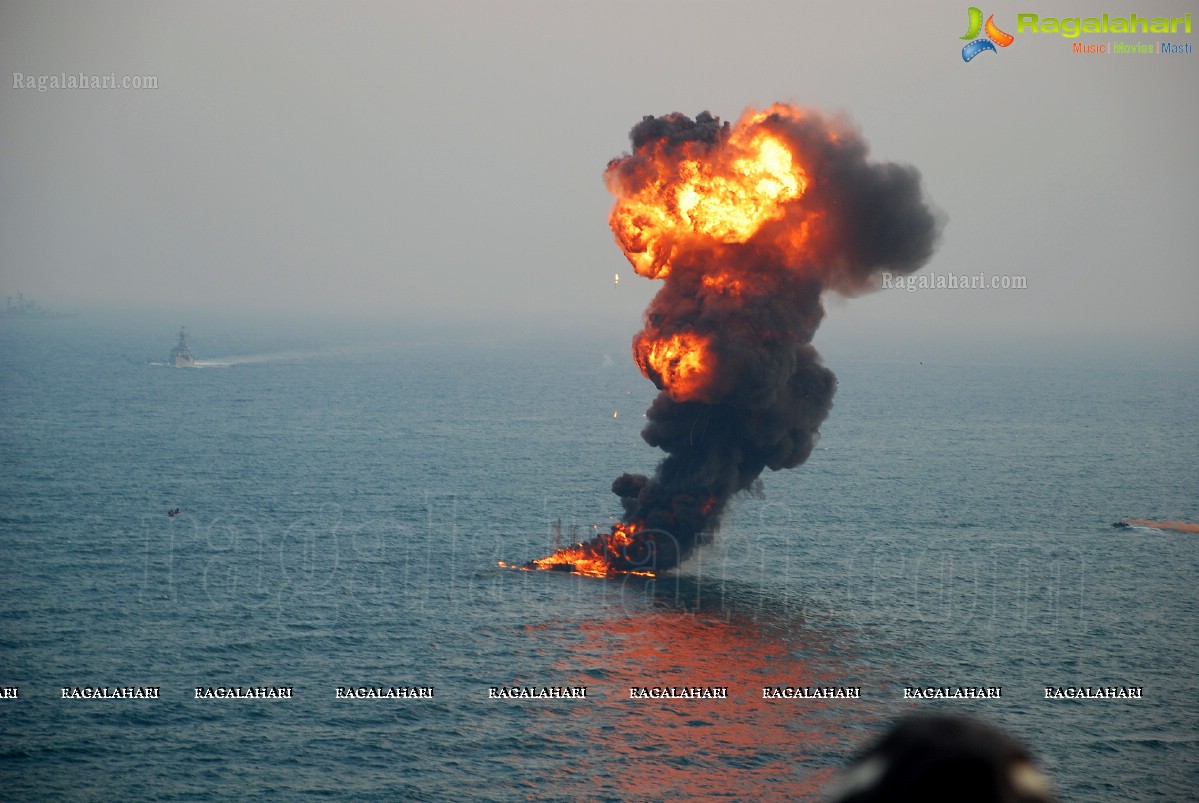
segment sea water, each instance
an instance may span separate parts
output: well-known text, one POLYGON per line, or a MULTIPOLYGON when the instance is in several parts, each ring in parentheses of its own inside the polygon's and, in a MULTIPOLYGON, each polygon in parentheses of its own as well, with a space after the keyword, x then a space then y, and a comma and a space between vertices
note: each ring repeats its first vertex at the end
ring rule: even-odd
POLYGON ((761 495, 737 498, 721 532, 677 573, 607 580, 504 569, 609 527, 620 505, 607 486, 622 471, 650 471, 661 456, 638 437, 653 389, 628 358, 626 331, 505 337, 233 326, 191 333, 198 369, 166 368, 175 322, 85 315, 70 319, 0 320, 0 685, 17 695, 0 701, 0 797, 13 800, 222 799, 505 800, 818 799, 837 769, 902 713, 942 709, 973 714, 1005 728, 1032 747, 1064 801, 1187 800, 1198 782, 1199 537, 1109 526, 1120 517, 1193 520, 1199 517, 1198 373, 1193 362, 1118 362, 1096 355, 1023 359, 903 353, 887 358, 825 346, 840 386, 816 453, 800 469, 765 475, 761 495), (630 689, 660 685, 727 689, 726 699, 631 700, 630 689), (1141 699, 1046 700, 1047 687, 1141 688, 1141 699), (857 698, 797 700, 762 699, 773 685, 859 689, 857 698), (586 687, 586 699, 495 699, 492 687, 586 687), (914 700, 905 689, 999 687, 993 699, 914 700), (157 687, 158 699, 75 699, 63 689, 157 687), (290 689, 288 699, 198 699, 197 688, 290 689), (338 688, 432 688, 432 698, 346 699, 338 688))

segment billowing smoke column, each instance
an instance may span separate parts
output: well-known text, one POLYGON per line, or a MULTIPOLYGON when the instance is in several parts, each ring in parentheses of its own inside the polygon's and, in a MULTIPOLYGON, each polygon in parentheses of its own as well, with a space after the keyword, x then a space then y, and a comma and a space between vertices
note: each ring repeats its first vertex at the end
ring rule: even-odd
POLYGON ((823 315, 821 293, 827 289, 850 295, 873 287, 878 273, 910 274, 929 258, 937 241, 938 221, 922 198, 919 173, 909 166, 868 163, 866 142, 845 123, 787 105, 776 105, 764 111, 749 110, 734 127, 705 112, 692 119, 680 114, 645 118, 630 131, 633 152, 610 162, 604 177, 616 200, 610 220, 617 241, 638 274, 665 282, 645 314, 645 328, 633 340, 634 357, 643 372, 661 391, 648 410, 643 439, 667 453, 652 477, 625 473, 612 484, 624 507, 623 520, 607 533, 530 564, 591 574, 671 568, 687 557, 704 535, 716 530, 732 496, 753 488, 763 470, 793 468, 808 459, 831 406, 836 380, 810 343, 823 315))

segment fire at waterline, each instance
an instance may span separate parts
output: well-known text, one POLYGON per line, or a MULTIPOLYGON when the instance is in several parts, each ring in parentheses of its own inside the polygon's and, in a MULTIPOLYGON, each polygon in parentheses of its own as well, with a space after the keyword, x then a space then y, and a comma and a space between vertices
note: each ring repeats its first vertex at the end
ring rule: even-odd
POLYGON ((831 407, 836 379, 810 343, 823 315, 822 292, 833 291, 849 296, 875 288, 878 273, 907 274, 919 269, 934 252, 940 222, 923 198, 919 172, 911 166, 869 161, 867 144, 846 120, 780 103, 763 110, 749 110, 733 125, 705 112, 692 119, 679 113, 645 118, 630 131, 632 151, 609 162, 603 178, 616 199, 609 220, 619 246, 638 275, 664 282, 645 312, 645 328, 633 338, 633 356, 641 371, 660 391, 647 411, 642 439, 667 453, 651 476, 625 472, 611 484, 624 513, 611 529, 520 567, 602 576, 620 573, 652 574, 677 566, 717 528, 734 495, 759 488, 761 472, 796 467, 808 458, 831 407))

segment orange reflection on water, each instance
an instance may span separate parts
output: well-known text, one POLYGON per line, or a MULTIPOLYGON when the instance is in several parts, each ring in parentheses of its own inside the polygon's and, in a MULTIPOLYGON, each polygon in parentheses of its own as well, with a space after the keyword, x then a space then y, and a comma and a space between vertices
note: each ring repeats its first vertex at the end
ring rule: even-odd
POLYGON ((767 700, 762 697, 763 686, 861 686, 818 646, 818 659, 796 658, 795 644, 771 635, 756 623, 739 624, 708 616, 677 612, 641 611, 612 620, 578 623, 581 639, 570 639, 569 655, 558 668, 576 685, 588 685, 590 699, 571 716, 604 760, 591 759, 557 771, 564 791, 583 780, 597 797, 628 800, 695 799, 817 799, 842 761, 860 738, 864 707, 861 700, 767 700), (728 687, 728 699, 630 699, 630 687, 728 687))
POLYGON ((1158 521, 1142 519, 1128 519, 1121 523, 1132 525, 1160 529, 1172 530, 1180 532, 1199 533, 1199 524, 1180 521, 1158 521))

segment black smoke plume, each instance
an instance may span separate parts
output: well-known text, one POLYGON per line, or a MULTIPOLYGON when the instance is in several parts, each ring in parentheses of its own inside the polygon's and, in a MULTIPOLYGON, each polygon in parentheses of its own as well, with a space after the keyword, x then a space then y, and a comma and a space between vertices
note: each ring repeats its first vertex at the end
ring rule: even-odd
POLYGON ((733 495, 758 488, 761 472, 796 467, 810 456, 832 404, 837 381, 810 342, 823 316, 822 292, 831 290, 850 295, 872 288, 882 270, 902 275, 915 271, 932 255, 938 236, 939 220, 923 199, 919 172, 909 166, 869 162, 867 145, 855 129, 807 110, 778 104, 765 112, 749 113, 733 127, 704 111, 693 120, 680 114, 644 118, 630 133, 633 150, 609 163, 604 179, 618 200, 611 219, 617 239, 639 273, 664 279, 645 314, 645 329, 634 339, 634 355, 661 391, 648 409, 643 439, 667 453, 652 476, 623 473, 611 486, 621 501, 632 540, 616 549, 607 533, 575 548, 601 556, 613 570, 666 570, 685 560, 706 535, 716 531, 733 495), (622 206, 622 199, 661 195, 666 215, 680 215, 674 195, 659 189, 698 164, 725 170, 731 162, 727 151, 741 149, 761 134, 785 145, 806 178, 802 194, 781 203, 778 210, 747 238, 705 236, 684 225, 658 237, 655 217, 622 206), (707 345, 704 378, 699 388, 680 394, 663 370, 645 364, 646 346, 677 335, 702 338, 707 345))

